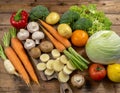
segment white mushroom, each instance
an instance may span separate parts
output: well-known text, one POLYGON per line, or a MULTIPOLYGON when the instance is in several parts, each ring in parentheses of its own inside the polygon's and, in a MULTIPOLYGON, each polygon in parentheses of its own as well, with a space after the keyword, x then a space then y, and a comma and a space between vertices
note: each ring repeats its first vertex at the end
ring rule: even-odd
POLYGON ((34 40, 30 39, 26 39, 26 42, 24 44, 24 48, 28 50, 29 50, 34 47, 35 47, 35 43, 34 40))
POLYGON ((76 74, 71 77, 71 81, 72 85, 78 88, 81 88, 85 83, 85 79, 83 75, 79 74, 76 74))
POLYGON ((39 26, 37 22, 29 22, 27 26, 27 30, 31 33, 32 33, 39 30, 39 26))
POLYGON ((39 44, 39 41, 45 37, 44 33, 39 31, 37 31, 32 34, 32 39, 34 39, 36 44, 39 44))
POLYGON ((20 29, 20 30, 17 34, 18 39, 21 40, 26 40, 29 36, 29 32, 28 31, 24 29, 20 29))

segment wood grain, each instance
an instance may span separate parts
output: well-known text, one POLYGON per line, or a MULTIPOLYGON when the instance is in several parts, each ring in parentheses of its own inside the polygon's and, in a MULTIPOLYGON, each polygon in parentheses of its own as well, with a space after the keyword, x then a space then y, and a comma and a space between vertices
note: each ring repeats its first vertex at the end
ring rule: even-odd
MULTIPOLYGON (((16 11, 21 8, 24 9, 29 12, 31 8, 37 5, 43 5, 47 7, 51 11, 55 11, 61 14, 68 9, 72 5, 79 5, 83 4, 87 5, 91 3, 97 5, 97 9, 105 12, 106 16, 111 20, 113 24, 111 28, 111 30, 115 31, 120 37, 120 0, 0 0, 0 40, 1 40, 4 33, 5 32, 9 31, 9 29, 11 26, 9 20, 10 17, 12 12, 16 11)), ((57 80, 53 80, 48 82, 45 82, 41 80, 41 85, 40 87, 32 82, 31 84, 31 88, 26 85, 22 79, 13 75, 9 75, 5 70, 3 64, 3 60, 0 59, 0 93, 49 93, 59 93, 60 89, 59 88, 59 83, 57 80)), ((118 83, 114 83, 110 81, 109 81, 107 77, 102 81, 98 82, 91 80, 87 72, 87 71, 85 72, 79 72, 77 73, 85 74, 86 80, 86 84, 80 89, 75 88, 71 85, 70 81, 68 82, 71 87, 73 91, 73 93, 120 93, 120 84, 118 83)), ((81 53, 80 49, 76 49, 77 51, 81 53)))
POLYGON ((82 0, 64 0, 66 1, 62 0, 64 1, 60 0, 38 0, 37 2, 33 2, 30 0, 25 1, 27 2, 23 2, 22 1, 19 3, 18 4, 17 0, 9 0, 14 2, 8 3, 10 2, 2 3, 4 2, 0 2, 0 13, 11 12, 16 11, 21 8, 26 9, 24 10, 28 11, 33 7, 37 5, 43 5, 47 7, 52 11, 56 11, 60 13, 62 13, 66 10, 72 5, 78 5, 78 6, 82 4, 87 4, 85 5, 92 3, 92 4, 96 4, 98 9, 105 12, 106 13, 120 13, 120 4, 119 0, 104 0, 106 1, 102 0, 84 0, 86 1, 82 0), (28 2, 26 1, 30 1, 28 2), (9 8, 8 6, 9 4, 9 8))

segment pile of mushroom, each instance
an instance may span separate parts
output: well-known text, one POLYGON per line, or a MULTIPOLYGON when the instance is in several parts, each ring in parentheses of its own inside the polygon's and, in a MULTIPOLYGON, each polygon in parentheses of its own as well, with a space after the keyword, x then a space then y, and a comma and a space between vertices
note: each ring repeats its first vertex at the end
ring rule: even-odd
POLYGON ((40 48, 38 47, 36 47, 40 44, 40 40, 44 39, 45 38, 45 34, 41 31, 39 29, 39 24, 37 22, 31 21, 33 22, 29 22, 26 28, 27 29, 20 29, 20 30, 17 34, 18 39, 24 42, 24 48, 29 51, 30 51, 30 55, 34 58, 38 58, 40 56, 41 52, 40 48))
POLYGON ((29 22, 27 26, 27 29, 20 29, 20 30, 17 34, 18 39, 26 42, 24 44, 25 49, 29 50, 36 46, 37 43, 38 45, 41 39, 44 39, 45 36, 43 32, 41 31, 39 31, 39 24, 36 22, 29 22))

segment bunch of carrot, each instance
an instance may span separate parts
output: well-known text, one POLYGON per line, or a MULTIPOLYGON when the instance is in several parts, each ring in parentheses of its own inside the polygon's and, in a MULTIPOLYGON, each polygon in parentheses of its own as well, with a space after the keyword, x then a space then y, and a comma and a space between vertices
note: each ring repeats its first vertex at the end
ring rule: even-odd
POLYGON ((63 37, 59 34, 55 28, 41 20, 39 20, 40 24, 40 26, 45 34, 46 34, 51 41, 54 45, 59 51, 64 53, 70 60, 72 65, 78 69, 80 69, 82 71, 85 69, 89 68, 88 67, 89 62, 85 59, 73 49, 69 40, 63 37))
POLYGON ((37 83, 38 85, 39 83, 36 73, 35 75, 35 72, 29 59, 26 53, 22 44, 18 39, 16 36, 16 29, 14 28, 10 28, 9 32, 5 33, 3 37, 4 50, 6 55, 11 62, 14 66, 15 68, 26 83, 28 85, 30 85, 30 78, 31 77, 33 81, 37 83), (28 76, 28 72, 29 74, 28 76), (29 78, 29 75, 30 75, 30 76, 29 78))

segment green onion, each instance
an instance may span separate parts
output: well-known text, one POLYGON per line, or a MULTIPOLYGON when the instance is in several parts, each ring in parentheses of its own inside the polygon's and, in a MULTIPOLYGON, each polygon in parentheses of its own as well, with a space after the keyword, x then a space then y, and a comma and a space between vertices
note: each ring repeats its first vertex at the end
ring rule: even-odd
POLYGON ((69 52, 73 54, 73 55, 87 64, 88 64, 90 63, 79 54, 71 47, 69 47, 68 50, 69 52))

